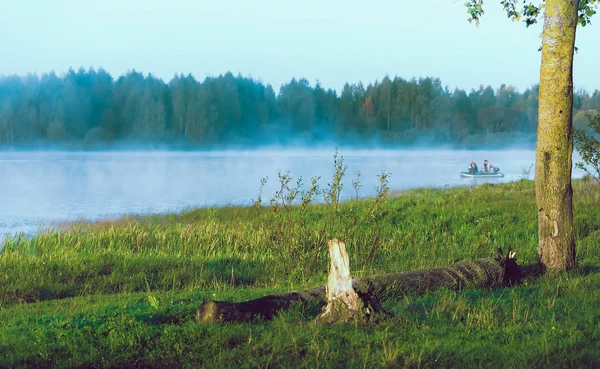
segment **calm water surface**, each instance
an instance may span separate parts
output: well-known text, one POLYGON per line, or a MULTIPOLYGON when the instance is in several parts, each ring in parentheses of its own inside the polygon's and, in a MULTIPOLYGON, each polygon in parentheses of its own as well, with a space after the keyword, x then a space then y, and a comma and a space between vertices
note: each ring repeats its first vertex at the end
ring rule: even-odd
MULTIPOLYGON (((0 236, 21 232, 32 234, 45 227, 55 226, 61 222, 83 219, 92 220, 118 217, 123 215, 173 212, 193 207, 233 205, 250 205, 257 196, 261 178, 269 176, 262 198, 267 202, 276 189, 278 171, 287 172, 295 178, 302 176, 306 187, 311 177, 321 176, 320 184, 323 189, 331 179, 333 171, 333 148, 329 150, 265 150, 243 151, 179 152, 166 151, 117 152, 0 152, 0 236)), ((517 180, 523 176, 523 169, 535 162, 535 152, 530 150, 478 151, 436 150, 344 150, 339 152, 348 168, 344 181, 344 199, 354 195, 352 181, 358 171, 362 172, 360 196, 372 196, 378 183, 377 175, 384 171, 390 172, 389 185, 393 191, 418 187, 438 187, 477 184, 478 180, 460 178, 459 173, 467 168, 469 162, 475 160, 480 166, 485 158, 503 171, 507 177, 487 181, 502 182, 517 180)))

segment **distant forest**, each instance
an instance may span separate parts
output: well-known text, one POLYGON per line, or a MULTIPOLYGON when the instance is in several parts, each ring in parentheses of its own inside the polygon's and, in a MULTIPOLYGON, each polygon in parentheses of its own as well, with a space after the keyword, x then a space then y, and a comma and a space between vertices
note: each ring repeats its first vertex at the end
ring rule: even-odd
MULTIPOLYGON (((168 84, 156 77, 132 71, 115 80, 105 69, 81 69, 59 76, 54 73, 24 76, 0 76, 0 148, 42 146, 77 148, 117 147, 121 144, 162 145, 185 148, 199 148, 265 145, 306 145, 331 142, 361 145, 374 144, 393 147, 416 144, 427 145, 451 145, 456 147, 534 145, 537 125, 538 87, 533 86, 521 93, 511 86, 483 87, 469 92, 459 89, 450 90, 437 78, 404 79, 399 77, 387 78, 365 86, 361 83, 346 84, 340 93, 317 84, 313 86, 305 79, 293 79, 281 87, 278 93, 269 85, 253 79, 230 73, 198 81, 192 76, 177 75, 168 84)), ((592 93, 577 91, 574 98, 575 125, 585 125, 584 112, 592 109, 600 111, 600 90, 592 93)))

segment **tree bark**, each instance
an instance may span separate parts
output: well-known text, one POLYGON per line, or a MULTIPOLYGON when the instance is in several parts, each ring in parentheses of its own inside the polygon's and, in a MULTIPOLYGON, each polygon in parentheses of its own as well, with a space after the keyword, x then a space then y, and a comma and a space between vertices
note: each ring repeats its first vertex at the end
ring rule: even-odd
MULTIPOLYGON (((470 261, 464 261, 441 267, 412 271, 379 275, 368 278, 352 279, 352 286, 363 302, 378 304, 372 298, 397 298, 409 293, 423 293, 443 288, 458 290, 466 287, 481 288, 498 287, 517 283, 520 278, 520 270, 510 253, 508 260, 503 260, 499 249, 499 257, 495 259, 481 259, 470 261)), ((238 321, 250 321, 256 318, 270 319, 278 312, 294 303, 309 303, 323 307, 327 302, 326 287, 322 286, 309 290, 266 296, 253 300, 238 303, 230 302, 208 301, 201 304, 197 310, 196 320, 201 323, 208 323, 238 321)))
POLYGON ((576 33, 578 0, 547 0, 545 8, 540 77, 538 129, 537 137, 535 178, 538 213, 538 254, 541 265, 546 271, 563 271, 575 267, 575 250, 573 220, 571 175, 572 169, 572 152, 573 148, 572 129, 573 88, 572 73, 575 35, 576 33))

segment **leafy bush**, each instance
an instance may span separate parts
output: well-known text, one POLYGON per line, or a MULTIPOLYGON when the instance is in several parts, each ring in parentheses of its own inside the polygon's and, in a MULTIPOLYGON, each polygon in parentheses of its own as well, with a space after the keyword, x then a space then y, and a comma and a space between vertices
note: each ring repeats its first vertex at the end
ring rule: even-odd
POLYGON ((589 123, 589 128, 591 128, 592 132, 582 129, 574 128, 574 146, 582 158, 582 162, 575 163, 577 167, 585 171, 600 184, 600 142, 597 137, 600 136, 600 113, 586 113, 589 123))

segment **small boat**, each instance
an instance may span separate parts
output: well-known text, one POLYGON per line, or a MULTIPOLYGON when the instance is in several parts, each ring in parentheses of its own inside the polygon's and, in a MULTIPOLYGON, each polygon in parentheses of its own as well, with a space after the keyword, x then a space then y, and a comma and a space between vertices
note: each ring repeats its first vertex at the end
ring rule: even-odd
POLYGON ((494 172, 482 172, 480 171, 476 173, 466 172, 461 172, 461 177, 470 178, 497 178, 506 176, 501 172, 500 173, 499 168, 495 168, 494 172))

